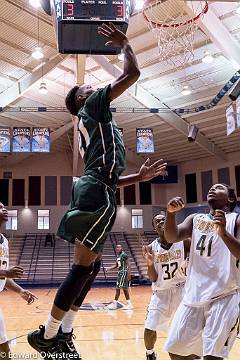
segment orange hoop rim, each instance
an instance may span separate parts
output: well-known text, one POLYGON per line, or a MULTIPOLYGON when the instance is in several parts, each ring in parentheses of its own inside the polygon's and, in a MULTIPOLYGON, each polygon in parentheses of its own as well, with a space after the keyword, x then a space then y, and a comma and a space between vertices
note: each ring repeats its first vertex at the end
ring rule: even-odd
POLYGON ((205 1, 205 5, 201 12, 199 14, 192 18, 183 22, 172 24, 167 24, 150 20, 147 16, 145 12, 146 11, 146 7, 153 1, 151 0, 145 0, 144 3, 142 13, 146 21, 150 23, 156 27, 161 28, 176 28, 190 24, 197 21, 201 16, 202 15, 207 13, 209 9, 209 6, 207 1, 205 1))

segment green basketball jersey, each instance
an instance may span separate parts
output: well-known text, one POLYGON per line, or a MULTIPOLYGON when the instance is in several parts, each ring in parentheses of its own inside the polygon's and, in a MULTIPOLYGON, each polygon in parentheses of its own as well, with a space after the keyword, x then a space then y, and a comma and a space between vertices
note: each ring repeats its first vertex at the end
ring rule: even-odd
POLYGON ((128 268, 127 263, 128 255, 124 252, 122 251, 119 255, 118 253, 117 259, 118 269, 119 273, 121 271, 127 271, 127 266, 128 268))
POLYGON ((113 121, 109 106, 110 106, 109 94, 110 88, 110 84, 104 88, 98 90, 88 97, 84 105, 80 110, 78 115, 79 119, 78 129, 80 133, 79 138, 79 149, 85 164, 85 174, 95 176, 104 182, 110 185, 116 185, 119 177, 125 168, 125 150, 121 134, 115 122, 113 121))

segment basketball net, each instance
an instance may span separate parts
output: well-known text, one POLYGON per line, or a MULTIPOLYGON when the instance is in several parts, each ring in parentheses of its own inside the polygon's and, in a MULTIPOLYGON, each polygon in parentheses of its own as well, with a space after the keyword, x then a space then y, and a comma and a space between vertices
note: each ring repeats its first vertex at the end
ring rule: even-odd
POLYGON ((150 30, 152 32, 158 43, 159 55, 159 60, 165 62, 163 63, 177 67, 184 67, 185 64, 194 61, 194 39, 198 26, 199 22, 208 11, 208 5, 207 1, 197 1, 199 2, 188 1, 188 8, 184 1, 170 0, 145 0, 142 12, 150 30))

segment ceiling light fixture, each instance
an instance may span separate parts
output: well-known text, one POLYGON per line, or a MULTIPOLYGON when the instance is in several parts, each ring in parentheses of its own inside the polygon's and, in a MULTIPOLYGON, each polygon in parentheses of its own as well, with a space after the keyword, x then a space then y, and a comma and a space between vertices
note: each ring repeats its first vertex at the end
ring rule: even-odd
POLYGON ((42 50, 43 49, 39 46, 37 46, 32 53, 32 57, 38 60, 43 58, 44 56, 42 50))
POLYGON ((47 86, 45 82, 41 82, 39 89, 39 93, 43 95, 47 94, 48 92, 47 86))
POLYGON ((192 92, 191 88, 187 85, 184 85, 181 92, 182 95, 187 96, 191 94, 192 92))
POLYGON ((29 4, 35 8, 39 8, 41 5, 40 0, 29 0, 29 4))
POLYGON ((144 4, 144 0, 135 0, 135 7, 134 7, 136 11, 138 11, 142 10, 144 4))
POLYGON ((41 82, 39 88, 39 93, 43 95, 47 94, 48 92, 47 85, 45 81, 44 80, 44 67, 43 69, 44 63, 42 63, 42 77, 41 82))
POLYGON ((202 62, 208 64, 208 63, 212 63, 214 61, 214 57, 212 55, 209 51, 205 51, 204 54, 203 59, 202 57, 202 62))
POLYGON ((37 41, 38 41, 37 45, 32 53, 32 57, 38 60, 43 58, 44 56, 43 51, 41 47, 39 42, 40 34, 40 25, 39 18, 38 16, 37 31, 37 41))

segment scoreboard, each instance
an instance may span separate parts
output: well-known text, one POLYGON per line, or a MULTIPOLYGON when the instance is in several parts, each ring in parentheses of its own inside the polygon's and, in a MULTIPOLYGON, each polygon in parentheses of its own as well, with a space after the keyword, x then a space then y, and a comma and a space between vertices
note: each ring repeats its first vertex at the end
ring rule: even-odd
POLYGON ((103 21, 125 21, 126 19, 125 13, 126 7, 123 1, 117 1, 111 0, 113 1, 101 0, 81 0, 69 1, 65 0, 63 3, 63 19, 72 20, 89 20, 96 21, 94 20, 103 21))
POLYGON ((98 26, 104 23, 111 22, 124 33, 127 31, 129 18, 132 12, 132 0, 51 0, 51 11, 53 16, 59 53, 93 54, 117 54, 121 52, 121 49, 112 47, 106 47, 105 44, 107 40, 98 34, 97 31, 98 26))

